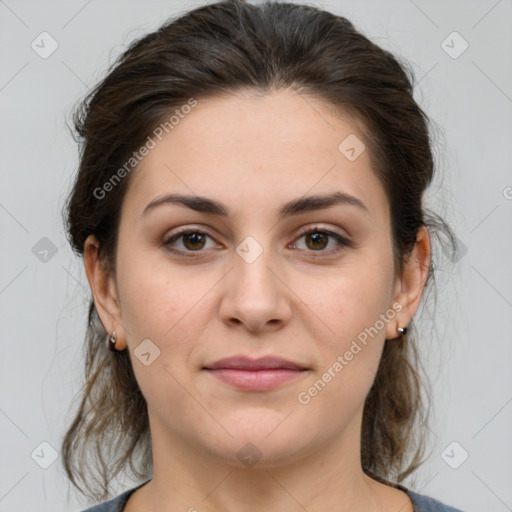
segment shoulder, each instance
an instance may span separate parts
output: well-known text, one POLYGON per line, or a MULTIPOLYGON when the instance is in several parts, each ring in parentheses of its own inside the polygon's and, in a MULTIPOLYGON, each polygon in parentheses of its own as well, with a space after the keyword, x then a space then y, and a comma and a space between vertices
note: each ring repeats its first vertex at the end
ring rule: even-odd
POLYGON ((139 488, 143 486, 146 482, 145 483, 130 489, 126 491, 112 499, 104 502, 82 511, 83 512, 122 512, 130 496, 139 488))
POLYGON ((408 489, 402 488, 408 495, 411 499, 413 503, 414 507, 414 512, 462 512, 461 510, 450 506, 443 503, 433 498, 423 495, 419 494, 408 489))
POLYGON ((127 501, 129 497, 136 489, 131 489, 126 491, 114 498, 110 500, 106 501, 87 509, 81 512, 122 512, 127 501))
MULTIPOLYGON (((445 504, 435 499, 412 491, 402 486, 397 486, 407 493, 414 505, 414 512, 464 512, 460 510, 445 504)), ((83 512, 122 512, 130 496, 140 487, 146 483, 145 483, 126 491, 114 498, 110 500, 82 511, 83 512)))

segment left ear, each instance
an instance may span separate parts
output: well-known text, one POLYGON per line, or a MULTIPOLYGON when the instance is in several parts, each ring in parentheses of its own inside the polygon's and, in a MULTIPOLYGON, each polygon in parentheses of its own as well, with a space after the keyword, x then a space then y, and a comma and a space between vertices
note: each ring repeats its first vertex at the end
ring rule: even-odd
POLYGON ((428 274, 431 258, 431 248, 429 232, 426 226, 422 225, 418 230, 415 244, 411 252, 404 261, 404 269, 402 275, 397 278, 393 303, 399 302, 403 308, 397 313, 395 322, 388 322, 386 329, 386 339, 394 339, 398 337, 398 327, 406 327, 411 321, 419 306, 428 274))

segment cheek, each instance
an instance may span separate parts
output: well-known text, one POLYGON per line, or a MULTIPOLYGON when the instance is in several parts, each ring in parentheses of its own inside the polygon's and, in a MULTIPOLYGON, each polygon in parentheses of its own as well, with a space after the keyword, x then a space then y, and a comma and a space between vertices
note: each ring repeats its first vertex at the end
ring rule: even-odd
POLYGON ((329 334, 317 339, 319 362, 317 370, 301 389, 297 401, 305 410, 312 423, 311 427, 325 429, 324 435, 328 436, 335 433, 340 424, 346 424, 362 407, 376 375, 385 340, 385 323, 380 319, 388 306, 389 293, 388 280, 380 277, 377 271, 370 272, 367 268, 367 272, 353 273, 331 284, 328 293, 318 294, 319 315, 324 323, 330 327, 329 334))
POLYGON ((385 323, 380 319, 386 308, 384 290, 380 290, 374 281, 369 281, 370 287, 362 286, 362 282, 359 278, 352 283, 347 283, 332 299, 331 304, 337 305, 326 322, 331 326, 337 336, 327 338, 331 340, 321 348, 323 368, 321 368, 323 381, 334 383, 329 385, 333 390, 337 388, 344 400, 351 401, 351 397, 357 401, 366 393, 373 379, 378 367, 385 337, 385 323))
POLYGON ((175 296, 170 292, 169 287, 156 280, 154 274, 146 274, 139 269, 135 272, 131 272, 128 278, 124 278, 120 292, 122 308, 123 324, 128 331, 127 338, 132 347, 140 340, 146 338, 153 339, 158 345, 164 331, 171 328, 177 314, 178 302, 175 296))
MULTIPOLYGON (((127 340, 134 371, 143 393, 158 382, 162 384, 161 378, 166 382, 165 387, 174 388, 176 383, 171 374, 181 382, 186 380, 191 360, 198 349, 198 340, 215 314, 214 305, 207 294, 216 279, 206 279, 201 275, 175 271, 171 274, 168 267, 151 260, 147 254, 140 257, 133 254, 118 267, 122 312, 122 322, 127 331, 127 340), (148 367, 137 356, 147 344, 149 353, 158 355, 148 367), (146 341, 142 342, 149 339, 154 346, 146 341)), ((153 389, 150 396, 158 396, 158 389, 153 389)))
POLYGON ((356 266, 340 271, 338 279, 333 274, 329 279, 329 284, 322 288, 317 288, 309 297, 310 307, 325 326, 329 328, 324 330, 332 335, 326 338, 333 347, 340 350, 360 334, 375 326, 379 332, 377 336, 372 329, 373 336, 380 337, 384 336, 385 328, 379 320, 390 306, 389 302, 392 291, 392 280, 390 272, 383 265, 374 265, 356 266))
MULTIPOLYGON (((155 248, 149 254, 146 250, 133 250, 124 253, 124 257, 120 257, 117 270, 122 313, 122 321, 128 332, 127 336, 134 344, 140 339, 148 338, 154 339, 157 344, 162 343, 165 337, 188 311, 190 311, 197 300, 196 296, 199 292, 193 283, 189 283, 175 273, 171 273, 160 257, 155 258, 155 248)), ((123 249, 120 246, 120 255, 123 249)))
POLYGON ((123 323, 127 330, 127 341, 134 373, 139 387, 149 406, 157 404, 178 404, 186 399, 181 383, 185 383, 187 365, 194 348, 197 335, 201 328, 201 324, 193 314, 194 306, 200 299, 196 293, 188 293, 183 288, 183 283, 172 284, 171 280, 160 274, 154 268, 150 269, 140 266, 132 271, 126 267, 121 292, 123 323))

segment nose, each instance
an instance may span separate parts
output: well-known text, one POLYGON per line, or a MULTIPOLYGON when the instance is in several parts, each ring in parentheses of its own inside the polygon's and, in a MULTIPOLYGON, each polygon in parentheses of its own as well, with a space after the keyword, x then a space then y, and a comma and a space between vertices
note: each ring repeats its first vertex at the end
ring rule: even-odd
POLYGON ((243 328, 253 333, 268 332, 280 329, 289 322, 291 315, 290 289, 286 286, 284 276, 280 275, 279 266, 272 259, 270 250, 265 250, 253 261, 245 259, 238 254, 234 255, 233 261, 234 267, 227 275, 223 282, 224 289, 220 309, 221 319, 232 327, 243 328))

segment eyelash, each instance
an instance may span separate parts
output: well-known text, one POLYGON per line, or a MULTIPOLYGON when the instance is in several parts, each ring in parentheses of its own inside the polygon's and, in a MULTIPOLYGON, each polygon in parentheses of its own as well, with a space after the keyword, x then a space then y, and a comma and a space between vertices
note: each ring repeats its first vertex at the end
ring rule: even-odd
MULTIPOLYGON (((341 251, 346 247, 352 247, 352 244, 349 240, 335 232, 315 226, 315 227, 304 229, 299 235, 296 240, 313 233, 321 233, 336 239, 340 245, 334 249, 328 250, 320 250, 316 251, 312 250, 307 250, 307 252, 316 253, 314 252, 322 253, 318 256, 313 257, 325 257, 333 255, 341 251)), ((205 235, 213 239, 209 234, 198 229, 185 228, 166 239, 163 244, 168 250, 181 256, 197 258, 203 256, 199 256, 195 253, 200 253, 204 251, 203 249, 195 251, 189 251, 177 250, 170 247, 171 243, 172 243, 186 235, 191 234, 196 234, 205 235)))

